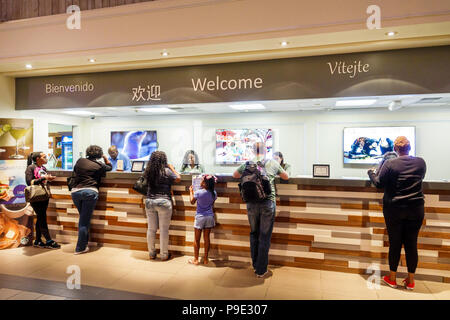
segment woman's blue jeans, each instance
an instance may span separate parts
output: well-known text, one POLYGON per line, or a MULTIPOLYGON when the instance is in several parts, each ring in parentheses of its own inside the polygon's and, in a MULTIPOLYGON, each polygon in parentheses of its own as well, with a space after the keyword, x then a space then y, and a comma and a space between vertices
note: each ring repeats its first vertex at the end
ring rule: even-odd
POLYGON ((98 199, 98 193, 93 190, 85 189, 87 190, 80 190, 71 194, 74 203, 78 210, 80 216, 79 220, 78 229, 79 227, 78 236, 78 241, 76 247, 76 252, 79 252, 85 250, 89 240, 89 233, 91 218, 93 214, 94 209, 98 199))

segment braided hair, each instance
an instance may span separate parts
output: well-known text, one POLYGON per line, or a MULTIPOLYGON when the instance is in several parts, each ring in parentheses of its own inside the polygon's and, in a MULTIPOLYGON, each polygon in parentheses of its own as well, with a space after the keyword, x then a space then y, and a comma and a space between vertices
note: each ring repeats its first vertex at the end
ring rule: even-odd
POLYGON ((167 158, 166 154, 162 151, 154 151, 151 155, 150 160, 145 170, 145 176, 147 179, 150 188, 157 186, 161 179, 165 174, 165 169, 167 166, 167 158))

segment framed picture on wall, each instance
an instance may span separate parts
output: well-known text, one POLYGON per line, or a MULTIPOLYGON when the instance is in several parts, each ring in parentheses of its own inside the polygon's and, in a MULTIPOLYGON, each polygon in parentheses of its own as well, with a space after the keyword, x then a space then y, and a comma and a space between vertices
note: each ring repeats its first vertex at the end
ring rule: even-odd
POLYGON ((325 177, 329 178, 330 176, 330 165, 326 164, 313 164, 313 177, 325 177))

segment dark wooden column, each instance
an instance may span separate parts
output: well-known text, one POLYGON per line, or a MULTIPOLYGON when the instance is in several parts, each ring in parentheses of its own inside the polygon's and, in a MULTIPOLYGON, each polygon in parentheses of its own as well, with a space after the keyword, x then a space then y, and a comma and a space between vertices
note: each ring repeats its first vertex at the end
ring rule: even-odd
POLYGON ((78 5, 81 10, 90 10, 136 3, 142 2, 155 1, 157 0, 0 0, 0 22, 23 19, 60 14, 64 14, 70 5, 78 5))

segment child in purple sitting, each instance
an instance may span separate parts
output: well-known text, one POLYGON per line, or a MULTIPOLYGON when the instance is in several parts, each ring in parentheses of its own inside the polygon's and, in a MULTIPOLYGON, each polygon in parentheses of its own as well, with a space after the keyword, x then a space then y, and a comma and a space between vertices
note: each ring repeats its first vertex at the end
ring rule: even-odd
POLYGON ((194 249, 194 259, 190 259, 188 262, 195 265, 199 265, 199 256, 200 242, 202 231, 203 229, 204 239, 204 264, 208 264, 208 254, 210 246, 210 231, 215 225, 215 221, 213 207, 214 203, 217 198, 217 194, 215 190, 216 177, 211 175, 204 175, 200 186, 201 188, 194 193, 193 186, 190 186, 190 200, 191 204, 195 204, 197 201, 197 207, 194 225, 195 234, 194 249))

